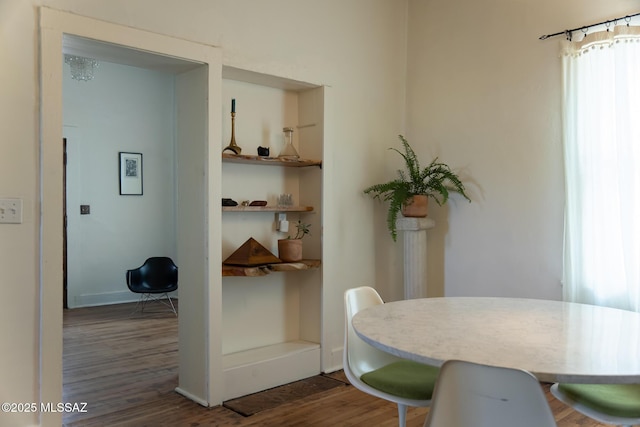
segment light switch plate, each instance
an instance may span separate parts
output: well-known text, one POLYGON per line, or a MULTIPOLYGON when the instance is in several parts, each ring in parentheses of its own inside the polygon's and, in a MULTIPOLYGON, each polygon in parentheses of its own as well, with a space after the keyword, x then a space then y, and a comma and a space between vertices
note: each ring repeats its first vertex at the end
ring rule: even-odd
POLYGON ((17 224, 22 223, 22 199, 12 198, 5 199, 0 199, 0 223, 8 223, 17 224))

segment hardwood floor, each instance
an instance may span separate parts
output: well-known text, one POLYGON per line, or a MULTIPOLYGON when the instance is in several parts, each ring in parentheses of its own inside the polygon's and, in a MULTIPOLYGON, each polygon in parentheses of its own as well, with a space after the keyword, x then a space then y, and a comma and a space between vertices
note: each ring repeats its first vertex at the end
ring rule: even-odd
MULTIPOLYGON (((87 402, 86 412, 64 414, 64 427, 128 426, 132 427, 157 426, 187 427, 206 426, 397 426, 397 410, 394 404, 370 396, 349 385, 341 371, 329 375, 346 383, 340 386, 245 417, 223 407, 205 408, 177 394, 174 389, 177 385, 177 318, 163 306, 151 305, 144 314, 132 314, 135 304, 116 305, 64 310, 63 401, 74 403, 87 402)), ((577 413, 556 400, 548 392, 548 385, 544 385, 548 398, 559 427, 589 427, 604 426, 577 413)), ((422 426, 427 412, 427 408, 410 408, 407 417, 407 427, 422 426)))

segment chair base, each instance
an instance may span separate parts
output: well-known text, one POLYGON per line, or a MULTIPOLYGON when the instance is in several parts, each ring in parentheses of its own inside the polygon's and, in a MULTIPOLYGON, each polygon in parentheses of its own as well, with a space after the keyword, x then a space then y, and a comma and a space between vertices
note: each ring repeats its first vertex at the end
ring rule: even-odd
POLYGON ((132 314, 135 314, 138 310, 139 307, 142 314, 146 305, 148 301, 156 301, 170 308, 177 317, 177 312, 171 298, 168 293, 156 294, 149 293, 145 293, 140 295, 140 297, 132 314), (165 298, 161 298, 164 296, 165 298))

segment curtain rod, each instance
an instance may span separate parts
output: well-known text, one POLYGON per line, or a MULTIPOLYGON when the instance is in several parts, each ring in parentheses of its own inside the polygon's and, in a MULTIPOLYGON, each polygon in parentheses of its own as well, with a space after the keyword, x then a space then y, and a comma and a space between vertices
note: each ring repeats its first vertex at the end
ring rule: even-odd
POLYGON ((614 23, 615 24, 620 20, 625 20, 629 23, 630 18, 640 15, 640 13, 636 13, 631 15, 628 15, 610 20, 605 21, 594 24, 584 26, 551 34, 539 36, 539 40, 545 40, 551 37, 566 34, 568 40, 571 40, 573 32, 579 30, 585 30, 589 28, 601 25, 606 24, 614 23))

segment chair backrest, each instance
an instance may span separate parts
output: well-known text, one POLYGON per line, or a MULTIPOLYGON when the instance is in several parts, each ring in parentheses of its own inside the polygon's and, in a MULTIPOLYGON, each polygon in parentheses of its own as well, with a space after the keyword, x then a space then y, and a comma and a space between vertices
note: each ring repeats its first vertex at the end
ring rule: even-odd
POLYGON ((352 325, 352 317, 361 310, 373 306, 383 304, 384 302, 375 289, 365 286, 347 290, 344 295, 345 301, 345 322, 346 326, 345 335, 343 368, 349 370, 358 378, 364 373, 374 370, 397 360, 397 358, 387 353, 377 349, 362 340, 356 333, 352 325))
POLYGON ((455 360, 443 363, 435 388, 431 407, 424 427, 488 427, 503 426, 538 427, 557 426, 544 393, 537 379, 528 371, 490 366, 455 360))
POLYGON ((130 290, 134 292, 169 292, 177 289, 178 283, 178 269, 170 257, 152 257, 147 259, 143 265, 135 269, 127 270, 127 284, 130 290))

